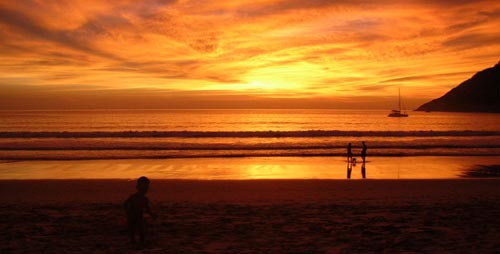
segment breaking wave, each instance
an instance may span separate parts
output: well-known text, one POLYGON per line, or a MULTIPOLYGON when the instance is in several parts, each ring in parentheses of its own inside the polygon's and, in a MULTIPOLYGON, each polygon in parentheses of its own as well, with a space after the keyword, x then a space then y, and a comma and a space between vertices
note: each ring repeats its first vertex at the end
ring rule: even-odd
POLYGON ((245 138, 255 137, 260 138, 301 137, 445 137, 456 136, 460 137, 481 136, 500 136, 500 131, 407 131, 351 131, 329 130, 309 130, 307 131, 214 131, 130 131, 102 132, 72 132, 68 131, 56 132, 0 132, 0 138, 150 138, 159 137, 164 138, 168 137, 191 138, 232 138, 236 137, 245 138))

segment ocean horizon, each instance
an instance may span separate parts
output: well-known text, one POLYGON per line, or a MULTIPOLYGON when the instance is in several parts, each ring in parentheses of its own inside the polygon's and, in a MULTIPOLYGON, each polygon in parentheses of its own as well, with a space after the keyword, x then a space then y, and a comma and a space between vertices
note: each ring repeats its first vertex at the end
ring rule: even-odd
MULTIPOLYGON (((368 147, 366 170, 369 178, 381 179, 410 178, 455 178, 477 165, 500 165, 500 114, 490 114, 423 112, 411 112, 409 118, 389 118, 385 110, 136 110, 132 111, 110 110, 66 111, 1 111, 0 136, 0 166, 4 179, 51 178, 130 178, 142 172, 161 178, 176 179, 251 179, 256 178, 345 179, 347 144, 351 142, 354 156, 360 160, 361 142, 365 141, 368 147)), ((361 165, 352 169, 357 173, 361 165)), ((360 177, 353 173, 353 178, 360 177)))
POLYGON ((369 148, 368 156, 495 156, 500 154, 500 114, 442 113, 412 112, 409 118, 387 118, 387 111, 379 110, 191 110, 146 110, 128 111, 116 110, 78 111, 1 111, 0 115, 3 120, 0 124, 0 160, 41 160, 104 159, 142 159, 220 157, 270 157, 293 156, 344 156, 348 142, 357 150, 364 140, 369 148))

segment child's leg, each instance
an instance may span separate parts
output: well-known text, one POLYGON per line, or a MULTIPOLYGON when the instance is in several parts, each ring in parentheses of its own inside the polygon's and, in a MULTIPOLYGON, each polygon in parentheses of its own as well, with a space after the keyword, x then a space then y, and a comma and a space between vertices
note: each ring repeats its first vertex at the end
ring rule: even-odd
POLYGON ((138 228, 140 236, 140 242, 143 243, 144 243, 145 239, 145 221, 143 220, 139 220, 138 223, 138 228))
POLYGON ((129 232, 129 237, 131 242, 133 243, 137 242, 135 240, 135 231, 134 229, 130 229, 129 232))
POLYGON ((137 222, 134 220, 129 218, 127 222, 128 226, 128 230, 129 236, 131 242, 133 243, 137 242, 135 240, 135 233, 137 225, 137 222))

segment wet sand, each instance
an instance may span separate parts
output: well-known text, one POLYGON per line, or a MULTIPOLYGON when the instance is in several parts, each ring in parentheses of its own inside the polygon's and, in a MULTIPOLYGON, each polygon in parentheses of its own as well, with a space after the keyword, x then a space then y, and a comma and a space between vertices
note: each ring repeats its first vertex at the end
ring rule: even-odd
MULTIPOLYGON (((347 174, 347 165, 345 157, 239 157, 235 158, 193 158, 171 159, 127 160, 80 160, 38 161, 0 161, 0 180, 20 179, 24 180, 31 179, 131 179, 141 175, 146 175, 152 178, 161 179, 212 180, 286 179, 345 179, 347 174)), ((500 156, 412 156, 408 157, 369 157, 366 166, 366 176, 370 179, 446 179, 459 178, 468 170, 474 168, 478 165, 500 165, 500 156)), ((351 178, 356 179, 362 178, 360 163, 353 167, 351 178)))
POLYGON ((0 253, 287 253, 349 253, 384 252, 495 253, 500 247, 500 179, 397 180, 260 180, 226 181, 160 180, 153 179, 149 196, 154 208, 159 215, 157 220, 149 220, 148 243, 146 249, 140 250, 128 243, 121 204, 124 199, 134 191, 134 182, 123 180, 0 180, 0 240, 0 253))

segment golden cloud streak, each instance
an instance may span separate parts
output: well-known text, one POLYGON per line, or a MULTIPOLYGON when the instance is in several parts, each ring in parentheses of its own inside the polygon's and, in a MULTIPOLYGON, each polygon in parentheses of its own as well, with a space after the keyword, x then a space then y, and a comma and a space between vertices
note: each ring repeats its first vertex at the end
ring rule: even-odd
POLYGON ((496 1, 407 1, 399 3, 392 1, 263 1, 185 1, 163 0, 131 1, 26 1, 0 2, 0 86, 18 87, 20 90, 35 86, 65 89, 76 87, 84 91, 91 91, 97 87, 103 87, 108 90, 157 89, 164 91, 196 91, 192 96, 199 96, 199 91, 224 91, 225 96, 250 94, 267 98, 325 98, 370 97, 374 102, 401 87, 407 96, 422 101, 442 94, 477 71, 495 64, 500 54, 500 3, 496 1))

